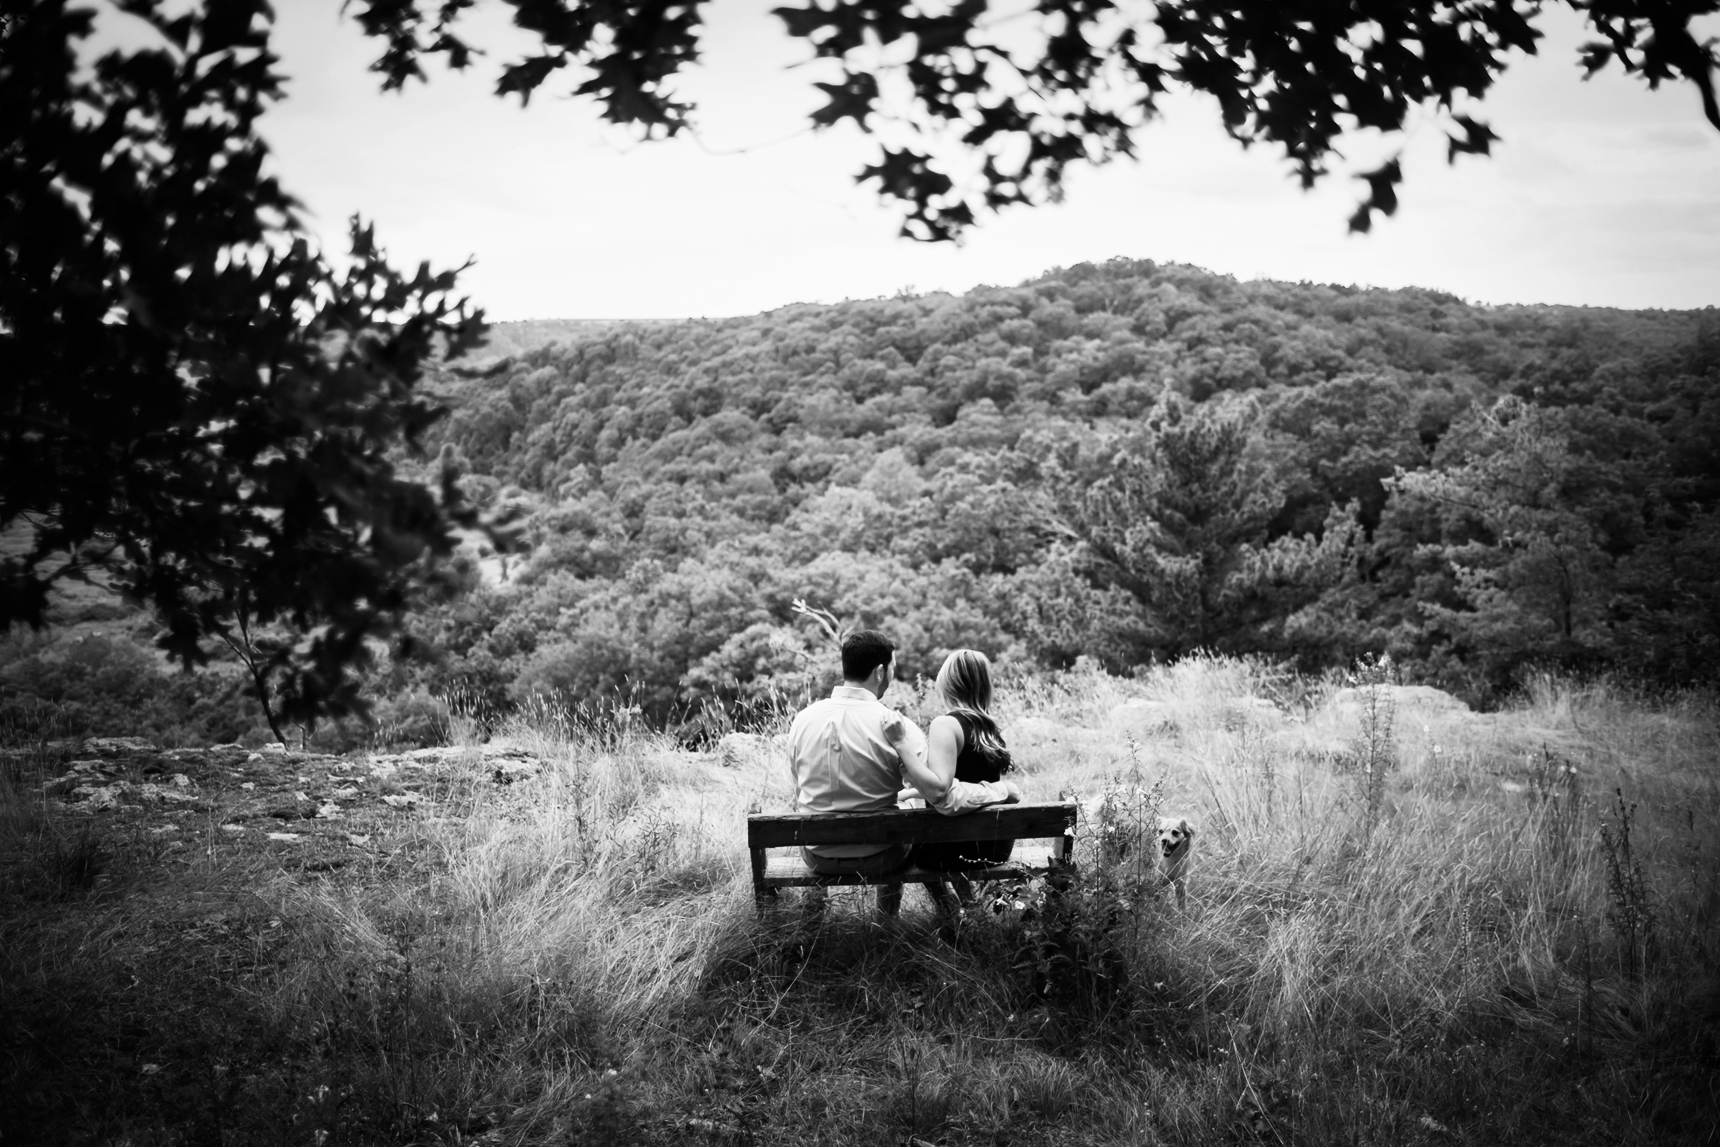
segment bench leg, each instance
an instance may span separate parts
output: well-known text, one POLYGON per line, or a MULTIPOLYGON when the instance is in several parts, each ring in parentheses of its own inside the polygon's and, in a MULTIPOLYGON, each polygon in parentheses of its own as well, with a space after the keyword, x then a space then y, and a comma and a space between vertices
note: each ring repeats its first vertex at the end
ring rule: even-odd
POLYGON ((896 918, 899 914, 903 893, 903 884, 899 883, 880 883, 877 888, 877 903, 880 913, 889 918, 896 918))
POLYGON ((777 898, 777 890, 764 884, 767 853, 762 849, 751 849, 750 860, 754 887, 755 911, 759 917, 763 918, 767 909, 777 898))

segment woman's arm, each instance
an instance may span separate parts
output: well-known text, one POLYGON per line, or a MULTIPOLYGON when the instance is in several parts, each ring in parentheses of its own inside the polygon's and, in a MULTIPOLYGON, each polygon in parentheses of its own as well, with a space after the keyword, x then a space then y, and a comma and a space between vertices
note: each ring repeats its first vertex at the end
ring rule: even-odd
POLYGON ((929 728, 928 766, 938 779, 940 792, 946 791, 955 779, 958 757, 963 747, 964 737, 962 726, 954 717, 946 714, 934 718, 929 728))
POLYGON ((903 764, 904 778, 926 801, 929 806, 946 815, 956 815, 988 804, 1016 802, 1021 799, 1020 790, 1011 782, 984 782, 972 784, 954 779, 955 759, 960 747, 960 728, 953 718, 941 717, 933 722, 933 743, 938 738, 940 720, 957 726, 948 755, 948 773, 941 774, 932 764, 926 738, 919 734, 918 728, 894 712, 884 719, 883 732, 896 750, 903 764))

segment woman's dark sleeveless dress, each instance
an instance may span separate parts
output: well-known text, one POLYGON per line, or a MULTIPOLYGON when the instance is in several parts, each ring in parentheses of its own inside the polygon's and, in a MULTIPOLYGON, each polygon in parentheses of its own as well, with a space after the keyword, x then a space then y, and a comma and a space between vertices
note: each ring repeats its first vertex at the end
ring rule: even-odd
MULTIPOLYGON (((943 871, 953 871, 1008 861, 1013 848, 1014 840, 923 844, 914 850, 912 860, 921 868, 943 871)), ((990 754, 977 747, 975 720, 966 713, 951 712, 962 728, 963 746, 956 760, 955 779, 971 783, 998 781, 1011 762, 1006 748, 990 754)))

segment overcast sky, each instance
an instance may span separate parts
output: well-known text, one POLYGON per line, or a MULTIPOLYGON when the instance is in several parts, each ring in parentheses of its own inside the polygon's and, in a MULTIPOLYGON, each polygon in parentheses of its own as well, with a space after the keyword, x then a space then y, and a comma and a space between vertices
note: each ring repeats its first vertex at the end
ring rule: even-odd
MULTIPOLYGON (((492 96, 498 59, 481 60, 463 76, 431 67, 431 83, 384 96, 367 66, 377 52, 335 0, 278 0, 277 44, 290 95, 264 122, 284 184, 310 208, 312 224, 332 247, 342 241, 346 216, 363 212, 398 263, 478 261, 462 282, 493 319, 720 316, 751 313, 794 303, 1017 282, 1057 266, 1121 256, 1187 262, 1240 277, 1440 288, 1479 303, 1534 302, 1681 308, 1720 305, 1720 134, 1704 121, 1695 90, 1682 83, 1653 91, 1614 72, 1582 84, 1575 54, 1582 28, 1562 5, 1549 10, 1540 57, 1516 59, 1481 113, 1502 138, 1491 160, 1467 156, 1447 167, 1439 124, 1420 122, 1407 140, 1400 212, 1365 236, 1347 235, 1345 222, 1364 188, 1341 175, 1304 194, 1281 159, 1260 148, 1245 153, 1224 134, 1212 104, 1175 98, 1141 140, 1141 160, 1073 172, 1062 205, 1015 209, 983 220, 962 247, 897 239, 899 212, 853 182, 873 143, 853 130, 806 132, 806 114, 823 100, 810 84, 829 75, 797 64, 810 54, 767 11, 782 0, 717 0, 708 6, 704 64, 681 87, 700 104, 698 137, 643 144, 600 122, 593 104, 563 96, 574 80, 553 79, 526 108, 492 96)), ((1351 172, 1383 157, 1379 141, 1357 140, 1348 149, 1351 172)))

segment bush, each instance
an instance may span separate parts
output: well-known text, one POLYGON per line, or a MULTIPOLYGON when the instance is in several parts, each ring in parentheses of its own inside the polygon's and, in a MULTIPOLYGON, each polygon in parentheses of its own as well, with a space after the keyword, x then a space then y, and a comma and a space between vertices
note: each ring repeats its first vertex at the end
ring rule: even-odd
POLYGON ((262 721, 261 709, 238 667, 220 664, 189 672, 174 671, 154 654, 130 642, 100 635, 40 646, 0 668, 0 706, 21 713, 35 705, 52 704, 58 712, 58 720, 88 736, 139 736, 164 744, 194 746, 235 741, 262 721))

